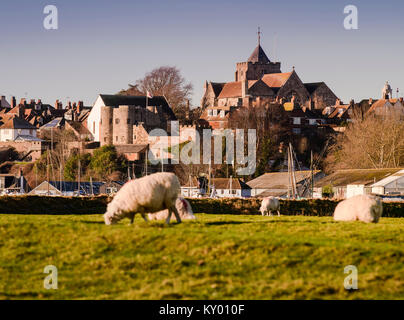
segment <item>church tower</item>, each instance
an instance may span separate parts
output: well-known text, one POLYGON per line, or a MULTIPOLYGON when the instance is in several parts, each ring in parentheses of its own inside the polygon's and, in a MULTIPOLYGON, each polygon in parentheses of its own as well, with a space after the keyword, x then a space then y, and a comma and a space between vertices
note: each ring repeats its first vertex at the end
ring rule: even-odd
POLYGON ((252 53, 249 58, 246 62, 241 62, 236 64, 235 81, 256 80, 260 79, 264 74, 277 73, 281 73, 281 68, 280 70, 281 62, 271 62, 265 53, 260 44, 260 34, 261 36, 260 28, 258 28, 258 45, 252 53))

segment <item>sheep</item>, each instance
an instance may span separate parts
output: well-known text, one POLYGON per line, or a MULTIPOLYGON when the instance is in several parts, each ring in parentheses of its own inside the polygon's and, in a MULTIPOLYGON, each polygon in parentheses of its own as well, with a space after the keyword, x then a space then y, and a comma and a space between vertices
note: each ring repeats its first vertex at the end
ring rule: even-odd
POLYGON ((333 217, 335 221, 354 221, 358 220, 363 222, 368 223, 372 222, 377 223, 382 214, 383 209, 382 204, 380 198, 368 195, 358 195, 342 201, 336 206, 333 217))
MULTIPOLYGON (((196 219, 196 217, 194 216, 192 208, 190 204, 187 200, 182 197, 178 197, 175 205, 179 214, 181 219, 183 220, 192 219, 196 219)), ((151 220, 162 220, 166 218, 168 213, 167 210, 163 210, 156 213, 154 213, 148 214, 148 219, 151 220)), ((170 217, 173 218, 173 215, 170 217)))
POLYGON ((270 196, 271 197, 267 197, 263 198, 260 209, 262 216, 269 215, 267 216, 272 216, 272 211, 277 211, 279 217, 280 215, 280 204, 278 199, 274 197, 270 196))
POLYGON ((172 173, 156 173, 144 177, 127 182, 118 192, 110 203, 108 204, 106 213, 104 215, 105 224, 109 225, 114 224, 126 217, 130 218, 131 224, 133 223, 135 214, 140 213, 145 221, 148 221, 146 214, 168 209, 169 214, 167 216, 166 222, 168 225, 173 211, 177 221, 180 224, 181 219, 175 205, 180 189, 180 184, 176 175, 172 173))

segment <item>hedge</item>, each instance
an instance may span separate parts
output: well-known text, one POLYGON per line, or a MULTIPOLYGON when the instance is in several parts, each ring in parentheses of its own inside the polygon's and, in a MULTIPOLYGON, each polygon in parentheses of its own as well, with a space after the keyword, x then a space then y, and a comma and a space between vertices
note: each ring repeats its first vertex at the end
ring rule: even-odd
POLYGON ((53 214, 57 215, 64 214, 95 214, 104 213, 108 202, 108 196, 86 197, 63 197, 41 196, 0 196, 0 214, 53 214))
MULTIPOLYGON (((107 203, 112 199, 106 196, 88 197, 62 197, 40 196, 0 196, 0 214, 100 214, 105 212, 107 203)), ((210 199, 202 198, 193 198, 189 200, 195 213, 218 214, 234 214, 238 215, 242 214, 253 215, 260 214, 259 211, 261 200, 254 198, 245 199, 237 198, 210 199)), ((320 199, 310 199, 308 200, 280 200, 280 211, 282 215, 328 216, 332 216, 334 210, 339 201, 320 199)), ((385 202, 383 205, 383 217, 404 217, 404 202, 385 202)))

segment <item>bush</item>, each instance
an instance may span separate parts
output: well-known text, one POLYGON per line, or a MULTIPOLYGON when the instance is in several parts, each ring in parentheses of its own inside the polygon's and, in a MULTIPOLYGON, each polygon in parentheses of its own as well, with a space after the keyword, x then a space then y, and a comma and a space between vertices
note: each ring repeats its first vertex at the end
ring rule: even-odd
MULTIPOLYGON (((107 204, 112 198, 107 196, 85 197, 63 197, 41 196, 0 196, 0 214, 101 214, 105 213, 107 204)), ((252 198, 248 199, 234 198, 212 199, 206 198, 200 199, 190 198, 189 201, 195 213, 241 215, 256 215, 260 214, 259 210, 261 203, 261 199, 252 198)), ((282 215, 326 216, 332 216, 338 201, 318 199, 311 199, 307 200, 280 200, 280 211, 282 215)), ((399 217, 404 218, 404 203, 398 202, 385 202, 383 205, 383 217, 399 217)))

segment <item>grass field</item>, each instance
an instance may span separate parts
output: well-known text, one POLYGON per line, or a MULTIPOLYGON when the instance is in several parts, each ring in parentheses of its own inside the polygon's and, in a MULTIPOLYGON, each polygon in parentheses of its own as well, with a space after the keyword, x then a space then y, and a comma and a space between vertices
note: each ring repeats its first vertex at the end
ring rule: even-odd
POLYGON ((128 226, 128 219, 115 226, 104 226, 101 215, 73 216, 17 215, 0 215, 0 299, 7 299, 242 299, 404 299, 404 219, 382 218, 379 224, 347 223, 337 223, 326 217, 284 216, 280 217, 199 215, 197 221, 168 225, 157 222, 147 224, 137 217, 133 226, 128 226), (358 267, 359 290, 345 291, 343 284, 345 276, 344 267, 348 265, 354 265, 358 267), (43 281, 46 276, 43 272, 45 265, 55 265, 58 269, 59 288, 55 290, 44 290, 43 281))

